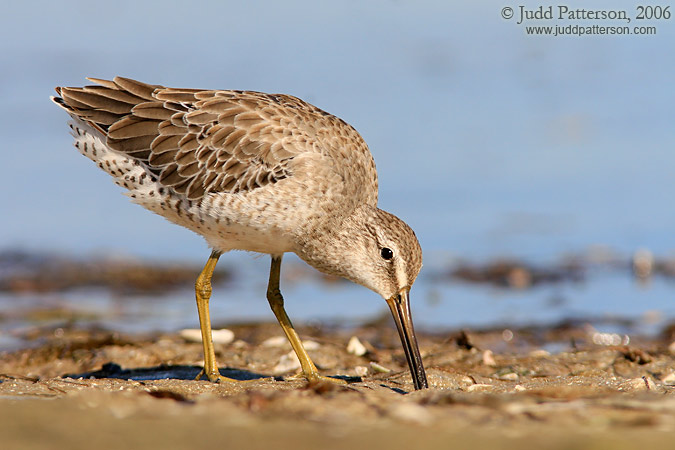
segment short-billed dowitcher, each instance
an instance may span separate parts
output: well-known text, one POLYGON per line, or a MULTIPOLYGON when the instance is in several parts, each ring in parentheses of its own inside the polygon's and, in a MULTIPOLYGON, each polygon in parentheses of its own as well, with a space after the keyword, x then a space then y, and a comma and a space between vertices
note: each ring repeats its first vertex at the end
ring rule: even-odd
POLYGON ((204 368, 198 379, 205 375, 210 381, 231 381, 219 374, 212 341, 209 308, 212 274, 221 253, 236 249, 271 254, 271 263, 267 299, 301 363, 302 375, 309 381, 324 379, 308 356, 285 311, 279 286, 282 255, 291 251, 321 272, 341 276, 377 292, 388 302, 398 330, 416 389, 428 386, 412 322, 408 293, 422 266, 422 252, 413 230, 399 218, 377 207, 378 185, 375 163, 366 144, 357 131, 342 120, 293 96, 249 91, 177 89, 117 77, 113 80, 89 79, 97 85, 81 87, 58 87, 52 100, 68 112, 76 148, 114 178, 115 183, 127 189, 132 201, 203 236, 213 251, 196 282, 196 295, 205 359, 204 368))

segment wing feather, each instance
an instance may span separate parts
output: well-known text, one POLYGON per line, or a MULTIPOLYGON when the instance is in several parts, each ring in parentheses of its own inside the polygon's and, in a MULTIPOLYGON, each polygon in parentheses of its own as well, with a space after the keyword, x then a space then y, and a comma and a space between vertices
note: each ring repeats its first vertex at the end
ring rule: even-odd
POLYGON ((160 182, 191 199, 198 200, 211 193, 245 193, 293 176, 293 161, 300 153, 315 149, 310 122, 325 117, 325 113, 294 97, 279 94, 273 95, 249 91, 233 91, 166 88, 116 76, 112 81, 90 78, 97 85, 80 88, 56 88, 62 98, 57 101, 73 115, 89 122, 104 133, 109 146, 116 151, 124 153, 146 165, 158 178, 160 182), (315 114, 309 118, 301 114, 315 114))

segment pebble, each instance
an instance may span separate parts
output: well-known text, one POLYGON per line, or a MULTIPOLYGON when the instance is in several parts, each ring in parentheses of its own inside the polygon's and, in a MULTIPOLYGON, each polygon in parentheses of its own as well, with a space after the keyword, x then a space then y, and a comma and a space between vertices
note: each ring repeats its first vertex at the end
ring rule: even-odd
POLYGON ((273 369, 273 373, 276 375, 280 375, 288 372, 297 370, 301 368, 301 364, 297 357, 293 351, 289 352, 289 353, 282 355, 278 363, 273 369))
MULTIPOLYGON (((234 339, 234 332, 228 329, 218 329, 216 330, 212 330, 212 339, 214 344, 226 344, 231 343, 234 339)), ((187 342, 202 343, 201 330, 197 329, 184 329, 179 331, 179 335, 187 342)))
POLYGON ((460 383, 468 386, 469 385, 475 384, 475 380, 471 377, 465 375, 464 377, 463 375, 459 381, 460 383))
POLYGON ((662 379, 662 383, 669 386, 674 386, 675 384, 675 372, 671 372, 671 373, 667 375, 662 379))
POLYGON ((240 339, 233 342, 232 345, 235 349, 242 349, 248 347, 248 344, 244 341, 240 339))
POLYGON ((654 257, 651 251, 647 249, 638 249, 633 256, 633 269, 634 273, 638 278, 643 279, 648 279, 652 275, 654 267, 654 257))
POLYGON ((493 386, 488 384, 482 384, 478 383, 480 384, 474 384, 467 387, 466 390, 468 392, 472 392, 476 391, 480 392, 481 391, 485 391, 489 390, 493 388, 493 386))
POLYGON ((304 340, 306 341, 302 341, 303 346, 307 351, 320 349, 321 345, 318 342, 310 340, 304 340))
POLYGON ((529 351, 529 356, 535 358, 543 358, 547 357, 551 355, 550 352, 547 351, 543 349, 537 349, 530 352, 529 351))
POLYGON ((675 355, 675 341, 673 341, 668 347, 669 352, 671 355, 675 355))
POLYGON ((215 330, 212 330, 212 337, 213 343, 218 344, 226 344, 230 343, 234 341, 234 332, 228 329, 219 329, 215 330))
POLYGON ((272 347, 274 348, 286 346, 287 344, 289 345, 288 339, 284 336, 275 336, 267 339, 260 344, 263 347, 272 347))
POLYGON ((385 367, 375 362, 370 362, 370 366, 373 371, 377 373, 387 373, 391 372, 391 369, 385 367))
POLYGON ((653 380, 649 377, 640 377, 631 379, 621 384, 619 389, 625 391, 647 391, 655 389, 655 384, 653 380))
POLYGON ((364 366, 356 366, 354 369, 356 375, 360 377, 363 377, 367 375, 369 370, 368 367, 364 366))
MULTIPOLYGON (((273 348, 290 347, 290 343, 285 336, 276 336, 267 339, 261 343, 261 346, 266 347, 273 348)), ((317 350, 321 348, 321 344, 315 341, 311 340, 305 340, 301 342, 305 350, 317 350)))
POLYGON ((347 347, 347 352, 354 355, 358 356, 362 356, 367 353, 367 349, 356 336, 352 336, 349 341, 347 347))
POLYGON ((517 385, 512 389, 516 392, 522 392, 527 390, 524 386, 520 385, 517 385))
POLYGON ((482 357, 482 361, 484 365, 491 367, 495 367, 496 366, 496 362, 494 358, 493 353, 491 350, 485 350, 483 353, 482 357))
MULTIPOLYGON (((156 341, 156 344, 161 347, 171 347, 176 345, 174 340, 168 337, 164 337, 156 341)), ((201 341, 201 333, 200 335, 200 343, 201 341)))
POLYGON ((518 374, 513 372, 509 372, 511 373, 506 373, 499 376, 499 377, 501 380, 510 381, 517 381, 519 378, 518 374))
POLYGON ((201 331, 198 329, 182 329, 179 333, 180 337, 184 339, 185 341, 190 342, 201 342, 201 331))

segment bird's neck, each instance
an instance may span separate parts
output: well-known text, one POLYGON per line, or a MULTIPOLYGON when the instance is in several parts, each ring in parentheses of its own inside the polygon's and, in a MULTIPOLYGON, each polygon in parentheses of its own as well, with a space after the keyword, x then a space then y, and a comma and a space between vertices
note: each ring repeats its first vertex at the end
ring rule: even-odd
POLYGON ((366 247, 366 236, 369 224, 375 216, 378 208, 368 205, 363 205, 353 211, 351 215, 345 217, 341 220, 328 221, 319 228, 312 230, 300 239, 300 244, 296 250, 296 254, 307 263, 324 273, 340 276, 361 284, 354 276, 356 266, 366 247))

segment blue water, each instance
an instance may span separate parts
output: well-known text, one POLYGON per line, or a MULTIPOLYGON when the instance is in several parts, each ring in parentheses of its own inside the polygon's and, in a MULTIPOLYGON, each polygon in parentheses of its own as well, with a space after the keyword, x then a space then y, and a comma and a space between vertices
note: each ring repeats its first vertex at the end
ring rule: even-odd
MULTIPOLYGON (((204 260, 209 252, 201 238, 129 203, 109 179, 73 149, 64 114, 47 100, 55 85, 81 85, 85 76, 108 78, 117 74, 171 86, 247 89, 295 94, 347 120, 363 134, 379 166, 381 206, 405 219, 416 230, 425 252, 425 269, 415 289, 417 321, 430 327, 487 324, 509 320, 542 322, 570 315, 597 314, 640 315, 653 309, 672 319, 673 285, 654 283, 648 288, 637 288, 628 277, 592 278, 586 286, 563 288, 571 300, 556 308, 546 302, 558 287, 508 294, 450 283, 437 284, 423 274, 441 271, 452 257, 480 261, 503 255, 542 262, 602 244, 627 256, 640 247, 665 256, 675 251, 675 209, 673 205, 675 157, 675 19, 645 22, 658 28, 655 36, 527 36, 523 27, 500 17, 500 10, 510 2, 266 2, 160 2, 116 1, 114 6, 70 0, 59 2, 16 2, 4 6, 0 22, 0 128, 3 162, 0 190, 5 193, 0 223, 0 246, 85 254, 104 251, 161 259, 204 260)), ((287 289, 289 310, 305 319, 335 317, 364 318, 383 309, 382 300, 358 287, 326 288, 309 284, 287 289)), ((251 264, 241 295, 263 292, 267 262, 236 254, 225 257, 223 264, 251 264)), ((245 318, 267 310, 263 296, 259 303, 224 301, 214 316, 245 318)), ((593 2, 598 9, 625 9, 634 15, 633 2, 593 2)), ((540 3, 526 1, 518 3, 535 9, 540 3)))

